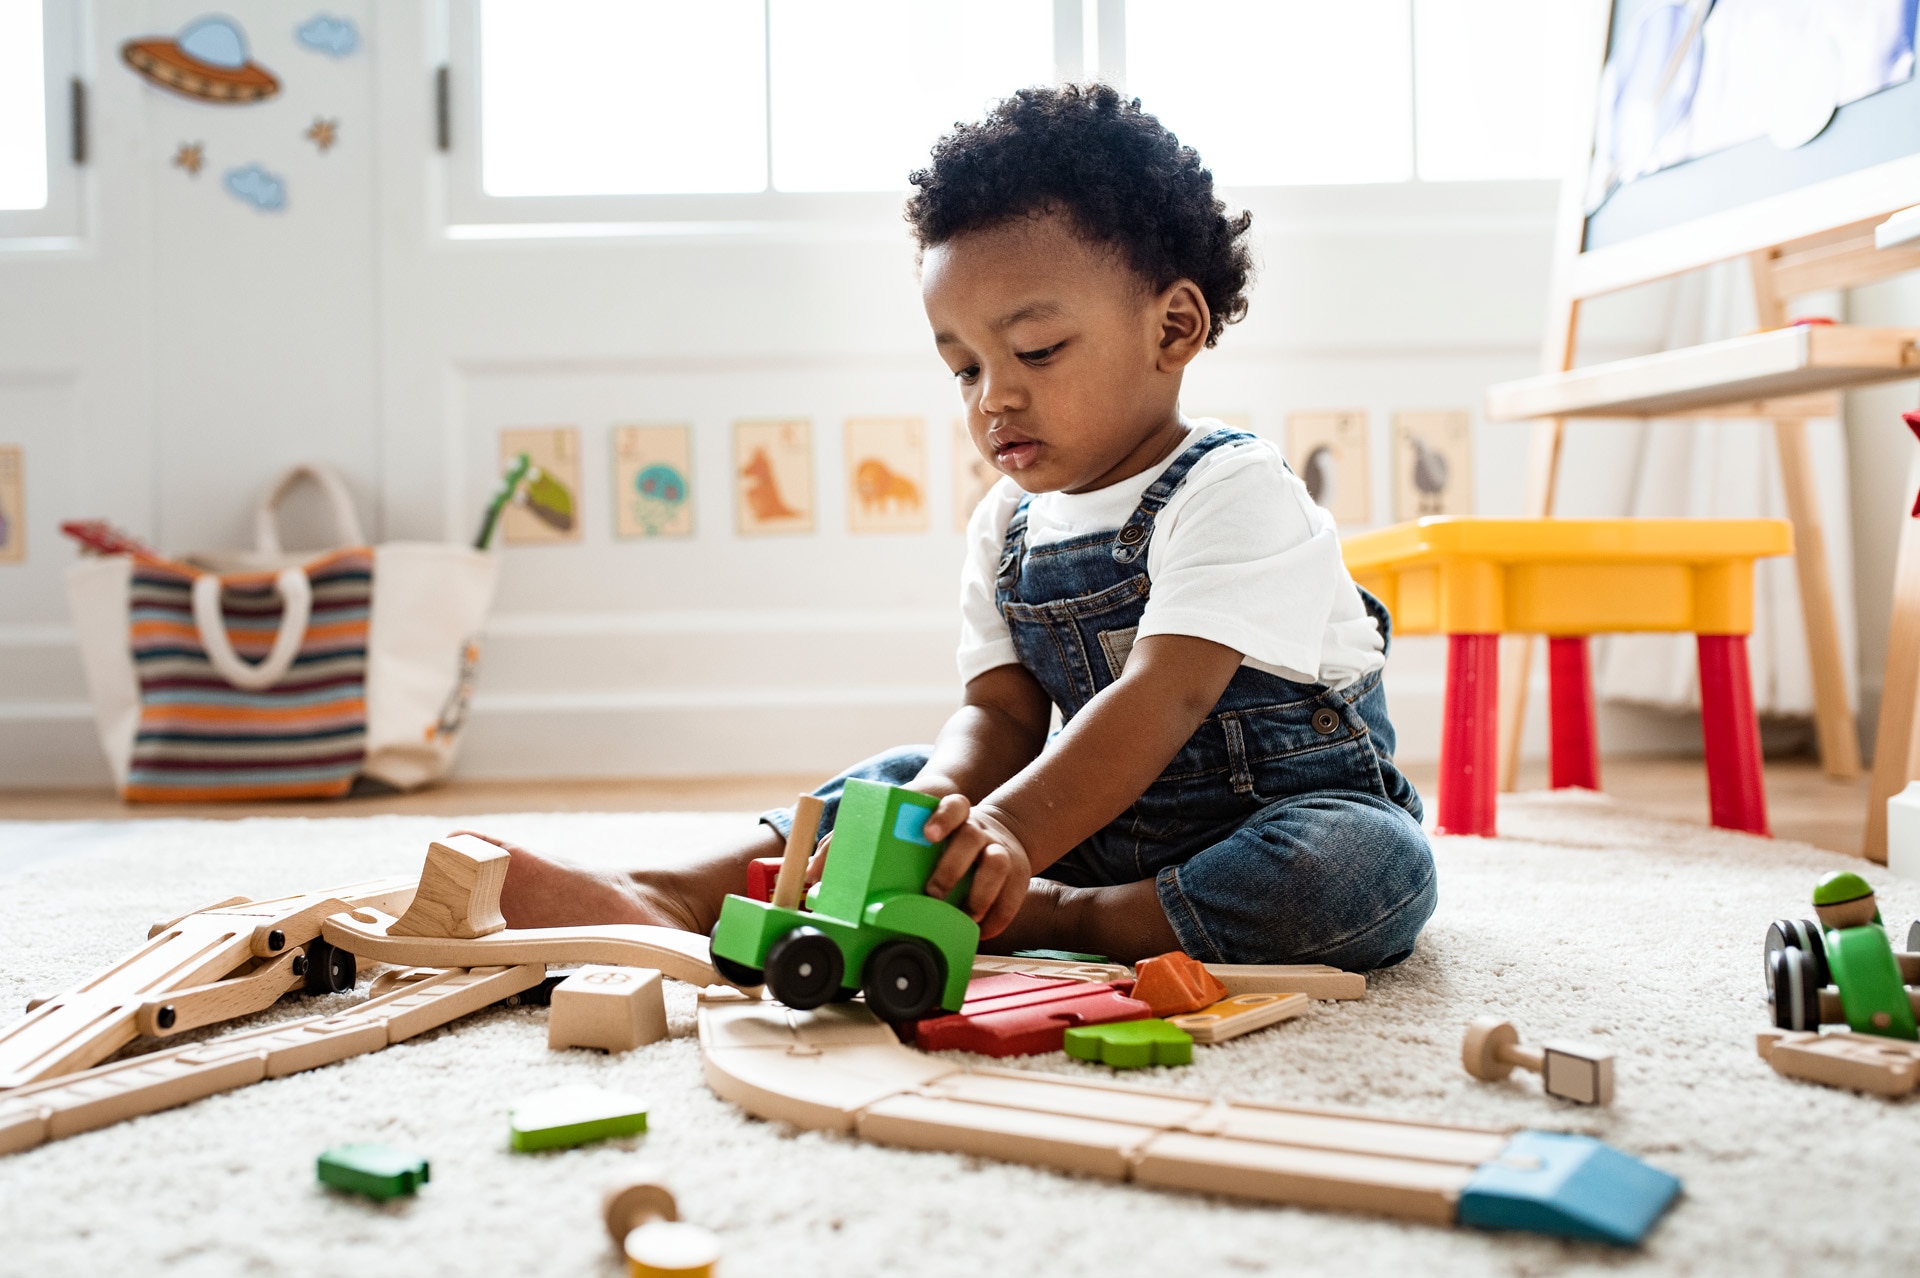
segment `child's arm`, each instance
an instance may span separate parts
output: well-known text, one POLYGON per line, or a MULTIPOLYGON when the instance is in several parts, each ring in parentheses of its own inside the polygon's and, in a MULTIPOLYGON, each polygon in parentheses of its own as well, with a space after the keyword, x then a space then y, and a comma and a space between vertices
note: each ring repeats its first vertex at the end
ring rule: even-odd
POLYGON ((951 716, 940 732, 929 760, 908 787, 937 796, 962 795, 971 803, 980 802, 1038 756, 1045 745, 1052 714, 1052 701, 1031 674, 1021 665, 1009 664, 986 671, 967 683, 962 707, 951 716))
POLYGON ((1032 873, 1053 863, 1119 815, 1147 789, 1213 709, 1243 659, 1239 652, 1208 640, 1183 635, 1153 635, 1135 643, 1121 678, 1094 697, 1045 751, 971 807, 969 790, 955 788, 928 820, 926 834, 930 839, 951 839, 925 888, 930 895, 945 895, 970 868, 976 873, 966 907, 989 937, 1004 929, 1019 911, 1032 873))

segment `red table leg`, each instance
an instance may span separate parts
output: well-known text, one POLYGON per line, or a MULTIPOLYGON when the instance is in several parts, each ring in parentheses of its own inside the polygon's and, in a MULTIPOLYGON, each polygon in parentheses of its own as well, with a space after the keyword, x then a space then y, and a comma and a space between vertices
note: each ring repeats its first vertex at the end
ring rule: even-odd
POLYGON ((1596 790, 1600 789, 1594 701, 1588 655, 1588 642, 1585 636, 1548 637, 1549 691, 1550 784, 1553 789, 1575 787, 1596 790))
POLYGON ((1449 634, 1444 720, 1442 727, 1437 825, 1438 833, 1491 836, 1496 833, 1497 752, 1498 740, 1498 634, 1449 634))
POLYGON ((1751 685, 1745 635, 1697 635, 1702 708, 1702 723, 1712 825, 1770 837, 1767 819, 1759 735, 1751 685))

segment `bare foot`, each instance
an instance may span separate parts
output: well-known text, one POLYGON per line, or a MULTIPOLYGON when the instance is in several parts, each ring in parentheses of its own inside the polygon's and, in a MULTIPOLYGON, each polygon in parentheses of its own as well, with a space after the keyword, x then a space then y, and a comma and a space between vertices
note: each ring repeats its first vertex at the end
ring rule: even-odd
POLYGON ((592 869, 549 859, 510 842, 476 831, 457 831, 477 836, 506 850, 511 859, 500 897, 501 911, 510 929, 596 925, 601 924, 640 924, 703 932, 698 915, 678 896, 670 871, 617 872, 592 869))
POLYGON ((981 944, 982 952, 1006 954, 1022 949, 1051 948, 1103 954, 1115 961, 1129 963, 1182 948, 1161 906, 1153 879, 1107 887, 1075 888, 1042 877, 1031 880, 1021 911, 1005 931, 981 944))

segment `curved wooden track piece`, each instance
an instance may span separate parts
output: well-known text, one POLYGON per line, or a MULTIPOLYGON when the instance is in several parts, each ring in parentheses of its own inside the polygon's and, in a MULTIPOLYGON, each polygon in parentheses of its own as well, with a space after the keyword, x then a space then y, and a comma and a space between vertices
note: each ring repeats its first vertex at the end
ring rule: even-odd
POLYGON ((658 968, 666 977, 697 985, 727 984, 712 967, 708 938, 675 929, 641 925, 606 925, 589 927, 499 930, 476 938, 390 936, 392 917, 377 910, 358 910, 329 917, 321 927, 326 941, 359 957, 397 965, 442 967, 534 963, 581 963, 658 968))

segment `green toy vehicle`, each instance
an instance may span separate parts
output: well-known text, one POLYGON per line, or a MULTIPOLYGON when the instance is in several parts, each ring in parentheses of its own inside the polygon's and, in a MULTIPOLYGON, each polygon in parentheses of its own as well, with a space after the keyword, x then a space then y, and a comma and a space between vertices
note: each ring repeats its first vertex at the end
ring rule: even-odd
POLYGON ((924 887, 945 845, 930 843, 922 831, 937 802, 925 794, 871 782, 847 781, 833 829, 831 850, 821 881, 808 892, 804 908, 791 910, 738 895, 727 896, 712 935, 712 959, 722 977, 746 987, 764 982, 778 1000, 801 1011, 862 992, 871 1011, 893 1023, 919 1019, 937 1008, 958 1012, 964 998, 979 938, 978 925, 951 902, 965 899, 970 875, 944 900, 925 895, 924 887))
POLYGON ((1780 920, 1770 925, 1765 942, 1766 975, 1778 1028, 1816 1031, 1823 1022, 1844 1019, 1852 1031, 1913 1041, 1920 1038, 1912 1002, 1905 984, 1902 957, 1897 955, 1885 930, 1870 886, 1858 874, 1843 870, 1824 877, 1816 887, 1813 901, 1819 920, 1780 920), (1823 1016, 1822 995, 1829 983, 1837 989, 1838 1017, 1830 1005, 1823 1016))

